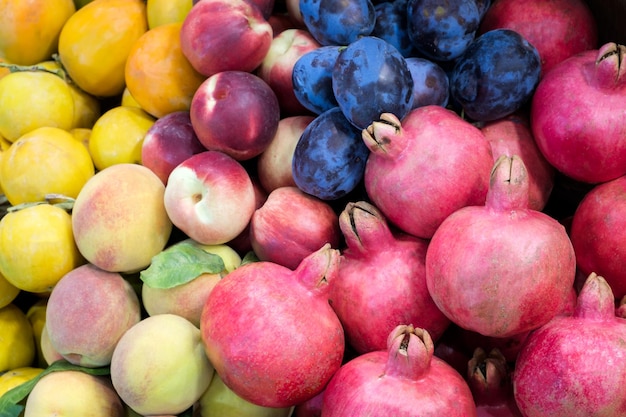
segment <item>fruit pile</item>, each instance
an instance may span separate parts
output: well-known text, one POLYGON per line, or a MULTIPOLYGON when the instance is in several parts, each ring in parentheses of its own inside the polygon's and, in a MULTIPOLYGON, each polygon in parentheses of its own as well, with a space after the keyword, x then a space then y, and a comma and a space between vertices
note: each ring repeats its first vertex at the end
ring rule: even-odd
POLYGON ((0 0, 0 413, 0 417, 69 416, 303 417, 390 416, 626 416, 626 257, 622 234, 626 229, 626 48, 599 24, 599 6, 577 0, 85 0, 0 0))

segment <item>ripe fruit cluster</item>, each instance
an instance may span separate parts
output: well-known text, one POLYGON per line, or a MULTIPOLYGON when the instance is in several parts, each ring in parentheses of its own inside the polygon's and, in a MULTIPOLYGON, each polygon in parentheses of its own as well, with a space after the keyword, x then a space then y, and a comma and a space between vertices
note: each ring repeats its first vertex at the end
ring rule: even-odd
POLYGON ((268 417, 350 416, 354 415, 547 416, 624 415, 626 277, 623 272, 626 193, 623 144, 626 103, 626 47, 600 30, 601 4, 579 0, 149 0, 0 0, 0 405, 0 415, 32 417, 53 412, 103 416, 268 417))

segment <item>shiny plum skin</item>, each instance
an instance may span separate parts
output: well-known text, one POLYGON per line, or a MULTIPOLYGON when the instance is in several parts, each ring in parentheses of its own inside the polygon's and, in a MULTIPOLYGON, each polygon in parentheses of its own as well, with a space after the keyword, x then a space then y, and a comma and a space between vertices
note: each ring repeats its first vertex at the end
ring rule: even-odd
POLYGON ((375 4, 376 22, 371 35, 385 40, 398 49, 403 56, 407 57, 415 55, 415 49, 411 40, 408 34, 408 27, 406 15, 408 0, 394 0, 390 1, 386 1, 375 4))
POLYGON ((450 95, 463 109, 467 116, 477 121, 489 121, 498 119, 513 113, 530 99, 539 81, 541 74, 541 61, 537 49, 516 32, 508 29, 495 29, 478 37, 458 59, 450 75, 450 95))
POLYGON ((383 113, 391 113, 401 119, 410 111, 413 103, 413 79, 405 59, 395 47, 385 40, 372 36, 365 36, 342 49, 338 57, 332 72, 332 84, 335 97, 346 118, 359 130, 365 129, 383 113))
POLYGON ((437 0, 409 0, 407 6, 408 34, 416 49, 426 57, 439 61, 451 61, 459 57, 472 42, 479 27, 483 3, 482 1, 480 10, 475 0, 451 0, 444 3, 437 0))
POLYGON ((296 146, 292 161, 292 172, 296 186, 306 193, 317 197, 323 200, 336 200, 346 195, 356 187, 362 179, 369 151, 361 138, 361 132, 352 125, 345 117, 339 108, 335 107, 317 116, 304 130, 296 146))
POLYGON ((318 42, 323 45, 346 45, 356 40, 360 37, 370 35, 374 27, 376 18, 373 3, 369 0, 348 0, 344 1, 334 0, 300 0, 299 7, 304 25, 318 42))
POLYGON ((413 93, 413 108, 432 104, 446 107, 449 100, 449 79, 447 74, 443 68, 433 61, 424 58, 416 57, 409 57, 406 60, 414 82, 413 93))
POLYGON ((294 65, 292 73, 292 82, 295 96, 302 105, 307 109, 318 115, 325 111, 338 106, 332 86, 332 71, 340 51, 341 46, 331 45, 327 45, 313 50, 306 53, 298 59, 294 65))

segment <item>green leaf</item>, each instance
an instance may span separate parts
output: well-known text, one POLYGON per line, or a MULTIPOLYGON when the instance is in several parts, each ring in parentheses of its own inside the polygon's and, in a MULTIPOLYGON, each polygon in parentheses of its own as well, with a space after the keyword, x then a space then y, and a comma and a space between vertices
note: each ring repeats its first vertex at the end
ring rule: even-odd
POLYGON ((50 365, 34 378, 6 392, 0 399, 0 417, 18 417, 23 410, 25 406, 18 404, 28 396, 38 381, 44 376, 56 371, 80 371, 95 376, 110 375, 110 367, 88 368, 72 364, 64 360, 58 360, 50 365))
POLYGON ((165 249, 153 257, 150 266, 146 269, 140 272, 140 277, 143 283, 153 288, 159 288, 163 289, 175 287, 186 283, 205 273, 213 274, 222 273, 225 269, 224 261, 221 256, 207 252, 197 245, 190 241, 184 240, 165 249))
POLYGON ((241 265, 247 264, 248 263, 259 262, 259 259, 257 255, 252 251, 248 251, 244 256, 242 260, 241 265))

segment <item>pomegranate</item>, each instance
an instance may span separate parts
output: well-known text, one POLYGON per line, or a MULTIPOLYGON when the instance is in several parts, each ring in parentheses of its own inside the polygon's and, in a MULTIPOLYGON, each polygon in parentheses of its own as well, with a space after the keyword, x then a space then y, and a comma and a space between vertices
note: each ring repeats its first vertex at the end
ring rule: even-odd
POLYGON ((511 370, 504 355, 497 348, 493 349, 487 353, 483 348, 476 348, 471 359, 467 363, 467 380, 477 408, 477 413, 479 417, 523 417, 515 401, 511 379, 511 370))
POLYGON ((344 333, 338 318, 328 303, 328 285, 336 275, 340 252, 327 244, 303 259, 295 271, 268 261, 246 263, 234 270, 218 282, 207 299, 202 314, 200 328, 207 356, 224 382, 235 394, 252 403, 263 406, 279 408, 297 405, 313 397, 322 391, 332 376, 342 364, 345 345, 344 333))
POLYGON ((539 150, 532 135, 529 119, 526 113, 518 112, 500 119, 485 123, 480 129, 490 143, 494 159, 494 163, 501 155, 518 155, 523 161, 528 172, 529 190, 529 208, 540 211, 544 209, 547 203, 554 185, 555 177, 555 169, 545 158, 539 150))
POLYGON ((488 31, 501 28, 512 29, 519 33, 538 49, 541 58, 542 74, 547 72, 558 63, 571 56, 584 51, 597 48, 598 36, 598 28, 593 14, 584 0, 495 0, 487 10, 481 22, 478 33, 482 34, 488 31))
MULTIPOLYGON (((497 349, 500 354, 505 357, 506 361, 511 362, 515 361, 523 343, 531 331, 527 331, 506 337, 485 336, 479 333, 472 331, 453 325, 448 328, 450 334, 449 338, 458 344, 460 349, 464 349, 467 355, 472 355, 477 348, 482 348, 489 351, 497 349)), ((576 305, 577 293, 573 285, 572 286, 563 309, 557 314, 571 315, 576 305)))
POLYGON ((595 273, 590 273, 579 294, 575 311, 571 316, 558 316, 530 334, 520 352, 512 378, 515 398, 519 408, 526 417, 566 416, 571 417, 613 417, 626 415, 626 343, 626 320, 615 316, 614 295, 605 279, 595 273))
POLYGON ((365 353, 344 364, 331 379, 324 392, 322 408, 322 417, 368 416, 437 417, 441 416, 454 417, 470 417, 477 416, 476 409, 471 392, 466 382, 460 374, 444 361, 433 355, 434 347, 432 339, 426 330, 408 325, 399 325, 390 332, 387 349, 365 353))
POLYGON ((481 131, 452 111, 437 105, 427 105, 412 110, 401 121, 393 114, 383 113, 380 120, 372 123, 363 133, 363 139, 370 150, 364 173, 364 183, 366 191, 372 202, 392 223, 403 231, 418 237, 429 239, 444 219, 455 211, 465 206, 483 204, 487 193, 490 172, 493 162, 490 146, 481 131))
POLYGON ((608 282, 616 298, 623 298, 626 294, 626 272, 623 267, 626 260, 626 247, 625 243, 626 233, 626 175, 595 186, 585 195, 576 209, 572 218, 570 237, 575 250, 578 267, 583 275, 587 276, 592 272, 599 274, 608 282))
POLYGON ((426 256, 426 276, 428 288, 435 303, 451 320, 462 328, 474 331, 486 336, 505 337, 523 333, 543 325, 564 308, 571 294, 576 270, 574 250, 563 225, 544 213, 528 208, 528 175, 520 156, 501 156, 494 165, 485 206, 464 207, 445 219, 430 241, 426 256))
POLYGON ((626 47, 612 42, 605 44, 596 50, 590 50, 573 56, 558 64, 542 78, 538 85, 532 100, 530 118, 533 135, 540 150, 547 160, 558 170, 571 179, 585 183, 598 183, 605 182, 626 174, 626 143, 623 139, 626 135, 626 113, 619 110, 626 108, 626 68, 623 64, 626 59, 626 47))
POLYGON ((425 274, 425 261, 427 241, 402 232, 392 232, 381 212, 368 201, 348 202, 339 217, 339 224, 347 246, 343 251, 337 276, 330 285, 329 296, 332 306, 342 323, 349 344, 359 353, 386 349, 389 333, 397 326, 404 323, 411 323, 427 330, 433 339, 437 340, 449 324, 447 317, 438 309, 427 290, 425 274))

